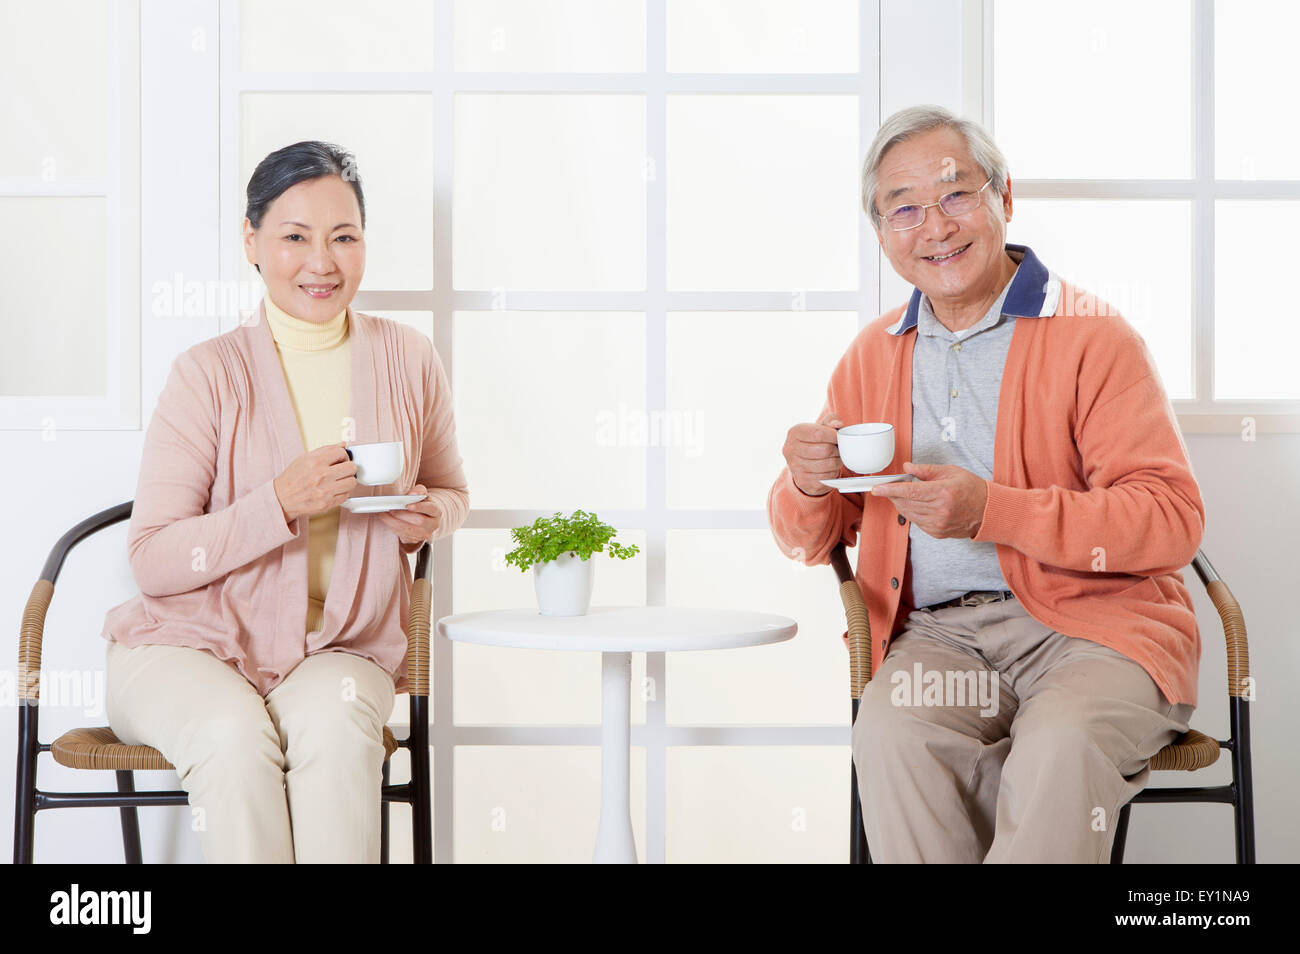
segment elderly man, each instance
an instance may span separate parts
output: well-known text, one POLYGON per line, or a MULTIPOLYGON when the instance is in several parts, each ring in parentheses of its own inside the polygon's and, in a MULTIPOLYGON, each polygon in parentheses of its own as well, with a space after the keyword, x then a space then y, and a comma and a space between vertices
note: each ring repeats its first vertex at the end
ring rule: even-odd
POLYGON ((1011 181, 1002 154, 982 127, 937 107, 913 107, 890 116, 876 135, 862 170, 862 202, 893 269, 915 286, 909 302, 873 320, 857 335, 831 375, 826 405, 816 421, 791 427, 783 451, 787 464, 767 497, 770 526, 783 553, 808 565, 825 564, 837 543, 860 547, 856 577, 870 611, 872 674, 851 733, 870 850, 880 862, 1107 862, 1120 809, 1146 784, 1149 758, 1187 729, 1196 700, 1199 639, 1192 604, 1180 571, 1194 558, 1203 532, 1204 508, 1175 419, 1149 351, 1136 331, 1107 305, 1050 273, 1029 248, 1003 242, 1012 211, 1011 181), (851 475, 837 453, 837 427, 883 420, 896 428, 895 458, 883 472, 913 475, 860 493, 834 490, 822 481, 851 475))

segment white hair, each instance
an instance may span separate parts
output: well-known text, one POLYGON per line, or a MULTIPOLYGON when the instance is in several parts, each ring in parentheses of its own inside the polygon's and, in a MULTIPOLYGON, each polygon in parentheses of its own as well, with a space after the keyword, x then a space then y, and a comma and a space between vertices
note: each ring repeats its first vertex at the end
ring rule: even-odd
POLYGON ((862 171, 862 202, 864 210, 878 230, 883 222, 883 216, 875 207, 879 167, 885 155, 893 146, 914 136, 941 127, 953 128, 962 136, 973 159, 979 166, 986 178, 992 178, 990 188, 1003 195, 1008 172, 1005 158, 993 139, 979 123, 958 116, 946 109, 936 105, 920 105, 903 109, 890 116, 879 128, 867 154, 862 171))

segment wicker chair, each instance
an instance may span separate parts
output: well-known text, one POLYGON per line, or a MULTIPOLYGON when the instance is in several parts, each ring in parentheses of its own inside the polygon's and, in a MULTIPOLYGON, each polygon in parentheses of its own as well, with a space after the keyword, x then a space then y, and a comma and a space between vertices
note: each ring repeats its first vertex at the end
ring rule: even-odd
MULTIPOLYGON (((1146 788, 1123 807, 1117 822, 1110 863, 1122 863, 1132 802, 1215 802, 1233 805, 1236 861, 1240 864, 1255 864, 1255 850, 1249 709, 1251 687, 1246 629, 1240 607, 1225 583, 1220 579, 1204 554, 1199 550, 1192 564, 1220 616, 1226 640, 1230 734, 1228 740, 1218 741, 1192 729, 1154 755, 1149 763, 1151 769, 1194 771, 1214 764, 1225 747, 1231 752, 1232 783, 1221 786, 1146 788)), ((871 677, 870 632, 867 610, 842 542, 831 553, 831 563, 840 582, 840 593, 846 615, 850 662, 852 717, 856 721, 861 695, 871 677)), ((850 863, 872 863, 863 825, 856 768, 851 765, 851 818, 850 863)))
MULTIPOLYGON (((22 619, 18 661, 19 693, 18 749, 14 837, 14 863, 32 863, 35 821, 38 810, 78 807, 119 807, 126 863, 138 864, 142 862, 137 810, 139 806, 180 805, 189 803, 186 791, 135 791, 134 771, 173 770, 173 766, 153 747, 120 743, 109 727, 73 729, 49 744, 38 742, 39 684, 45 618, 63 562, 71 548, 92 533, 131 517, 133 501, 128 501, 87 518, 63 535, 50 553, 29 598, 22 619), (46 792, 36 788, 37 756, 48 751, 59 764, 72 768, 116 772, 116 792, 46 792)), ((410 726, 397 726, 401 739, 386 725, 382 734, 386 754, 382 778, 382 804, 381 862, 389 862, 389 802, 403 802, 412 805, 413 859, 416 863, 432 863, 432 823, 430 805, 428 730, 428 693, 431 545, 427 542, 418 550, 408 624, 408 681, 410 685, 410 726), (399 747, 410 751, 411 782, 389 785, 389 760, 399 747)))

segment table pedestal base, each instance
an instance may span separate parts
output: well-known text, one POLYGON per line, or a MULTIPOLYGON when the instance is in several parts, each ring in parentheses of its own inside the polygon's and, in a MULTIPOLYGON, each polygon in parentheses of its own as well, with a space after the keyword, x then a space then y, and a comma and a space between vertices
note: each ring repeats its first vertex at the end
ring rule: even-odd
POLYGON ((602 656, 601 800, 600 818, 593 861, 597 863, 638 863, 630 815, 630 714, 631 654, 626 652, 604 652, 602 656))

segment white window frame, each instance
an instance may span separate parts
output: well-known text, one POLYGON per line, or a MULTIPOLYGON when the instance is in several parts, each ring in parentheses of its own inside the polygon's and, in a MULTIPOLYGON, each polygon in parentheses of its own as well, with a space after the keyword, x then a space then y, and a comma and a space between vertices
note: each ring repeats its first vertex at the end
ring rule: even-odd
MULTIPOLYGON (((108 0, 108 21, 113 32, 109 35, 107 71, 101 84, 87 84, 87 94, 101 93, 106 120, 105 169, 103 176, 60 179, 50 183, 37 176, 0 178, 0 197, 93 197, 105 200, 105 297, 102 319, 105 330, 105 392, 103 396, 46 394, 34 395, 0 394, 0 431, 40 430, 48 441, 59 431, 140 430, 140 220, 134 212, 140 205, 140 0, 108 0)), ((31 355, 33 361, 59 361, 59 355, 31 355)), ((41 321, 41 315, 9 316, 13 319, 41 321)))
MULTIPOLYGON (((1242 434, 1251 423, 1255 433, 1300 433, 1300 400, 1213 399, 1215 309, 1215 202, 1222 199, 1300 199, 1300 181, 1240 181, 1215 178, 1214 0, 1190 0, 1192 31, 1191 85, 1192 97, 1193 174, 1191 179, 1014 179, 1014 192, 1019 198, 1182 199, 1192 203, 1192 282, 1194 398, 1170 400, 1183 433, 1242 434)), ((964 27, 963 46, 970 65, 964 99, 967 115, 979 118, 996 139, 993 80, 995 0, 963 0, 964 27)))

